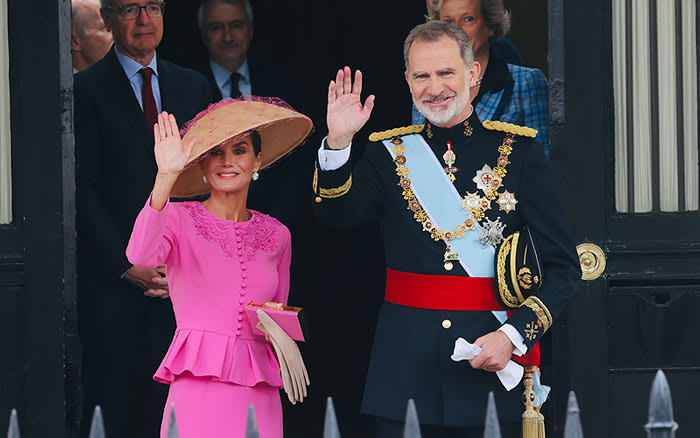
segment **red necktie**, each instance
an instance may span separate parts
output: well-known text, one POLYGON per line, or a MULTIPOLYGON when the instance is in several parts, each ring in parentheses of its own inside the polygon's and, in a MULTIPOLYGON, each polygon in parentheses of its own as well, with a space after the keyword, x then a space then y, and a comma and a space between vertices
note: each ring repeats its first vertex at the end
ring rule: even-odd
POLYGON ((157 122, 157 108, 151 85, 151 78, 153 74, 153 70, 149 67, 146 67, 138 71, 143 76, 142 93, 142 97, 143 111, 147 122, 150 129, 152 129, 154 124, 157 122))

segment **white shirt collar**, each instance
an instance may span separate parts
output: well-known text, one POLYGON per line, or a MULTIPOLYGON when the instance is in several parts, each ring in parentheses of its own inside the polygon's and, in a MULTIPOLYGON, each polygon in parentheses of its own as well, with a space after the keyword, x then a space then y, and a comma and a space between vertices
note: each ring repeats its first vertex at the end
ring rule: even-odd
MULTIPOLYGON (((210 65, 213 76, 217 85, 221 88, 229 81, 231 73, 232 73, 222 66, 211 60, 210 61, 210 65)), ((247 58, 237 71, 242 77, 243 81, 249 81, 249 70, 247 58)))
POLYGON ((148 65, 144 66, 139 63, 133 59, 123 54, 118 50, 115 44, 114 49, 117 57, 129 80, 131 80, 134 75, 138 74, 141 69, 145 67, 150 67, 153 71, 157 78, 158 75, 157 62, 157 52, 151 61, 148 65))

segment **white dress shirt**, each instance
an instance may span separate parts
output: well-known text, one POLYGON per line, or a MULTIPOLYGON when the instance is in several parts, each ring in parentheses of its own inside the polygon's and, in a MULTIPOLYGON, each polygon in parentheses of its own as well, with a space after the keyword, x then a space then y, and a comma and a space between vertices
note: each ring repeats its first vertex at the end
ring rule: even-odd
MULTIPOLYGON (((213 76, 223 98, 227 98, 231 97, 231 85, 230 76, 232 72, 220 65, 210 60, 210 65, 213 76)), ((241 76, 238 84, 239 90, 241 95, 252 95, 252 86, 250 78, 250 74, 247 59, 237 71, 241 76)))
POLYGON ((157 55, 156 53, 149 64, 145 66, 125 55, 121 54, 115 44, 114 49, 118 59, 129 81, 141 108, 143 111, 143 101, 142 94, 143 78, 139 71, 145 67, 150 67, 153 72, 151 79, 151 85, 158 113, 162 112, 162 106, 157 65, 157 55))

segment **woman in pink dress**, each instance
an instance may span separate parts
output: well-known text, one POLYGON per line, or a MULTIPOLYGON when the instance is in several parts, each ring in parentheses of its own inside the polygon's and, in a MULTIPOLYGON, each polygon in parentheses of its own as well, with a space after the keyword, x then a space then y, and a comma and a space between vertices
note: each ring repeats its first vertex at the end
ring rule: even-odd
POLYGON ((180 438, 235 438, 244 436, 249 404, 254 406, 261 438, 282 438, 282 422, 280 366, 273 350, 264 337, 255 335, 244 311, 247 303, 272 301, 286 304, 288 295, 291 239, 288 229, 270 216, 245 208, 249 184, 258 178, 258 171, 281 157, 304 140, 313 126, 308 118, 280 104, 229 99, 209 107, 187 125, 182 141, 173 116, 162 112, 154 128, 155 144, 154 149, 158 170, 151 195, 137 218, 127 249, 127 256, 131 263, 142 266, 167 265, 169 288, 177 325, 173 341, 153 379, 171 385, 161 427, 161 437, 166 437, 170 407, 174 405, 180 438), (211 193, 206 201, 169 203, 170 196, 183 197, 211 193))

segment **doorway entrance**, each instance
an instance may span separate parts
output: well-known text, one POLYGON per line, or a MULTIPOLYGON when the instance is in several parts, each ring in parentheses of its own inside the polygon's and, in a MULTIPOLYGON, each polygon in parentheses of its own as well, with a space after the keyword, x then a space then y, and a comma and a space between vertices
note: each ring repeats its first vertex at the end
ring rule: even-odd
POLYGON ((586 259, 593 265, 607 260, 606 275, 586 283, 553 333, 556 408, 554 423, 560 435, 566 389, 577 391, 585 435, 600 437, 641 435, 646 420, 650 387, 657 368, 664 369, 670 383, 679 437, 690 437, 700 424, 689 403, 700 388, 700 351, 697 347, 697 336, 700 330, 697 313, 700 303, 700 270, 698 192, 697 125, 698 80, 697 73, 697 1, 626 0, 577 2, 550 1, 550 11, 558 7, 561 14, 550 18, 550 42, 560 47, 550 47, 551 81, 561 80, 553 111, 552 156, 577 241, 597 244, 604 254, 597 259, 586 259))

